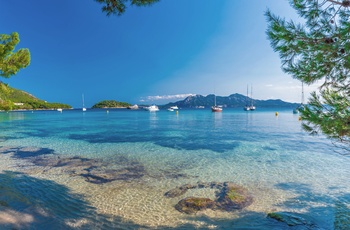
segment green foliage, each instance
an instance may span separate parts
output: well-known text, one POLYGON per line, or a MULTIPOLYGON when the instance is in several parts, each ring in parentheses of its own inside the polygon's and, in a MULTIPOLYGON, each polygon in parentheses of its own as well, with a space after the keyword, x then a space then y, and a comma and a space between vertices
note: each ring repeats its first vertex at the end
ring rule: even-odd
POLYGON ((49 103, 45 101, 39 99, 25 92, 11 87, 6 84, 2 83, 0 83, 0 110, 6 110, 33 109, 47 109, 68 108, 66 109, 71 108, 71 106, 66 104, 58 103, 49 103), (23 103, 23 105, 17 105, 14 103, 23 103))
POLYGON ((130 5, 143 6, 148 6, 153 4, 154 3, 160 1, 158 0, 96 0, 94 1, 98 2, 103 5, 102 7, 102 11, 106 13, 107 16, 110 16, 112 14, 117 14, 118 16, 122 15, 125 11, 127 7, 126 5, 129 3, 130 5))
POLYGON ((14 52, 13 52, 16 46, 19 42, 20 41, 18 33, 15 32, 10 35, 4 34, 0 34, 0 76, 7 78, 11 77, 11 76, 16 74, 20 69, 27 67, 30 63, 30 53, 28 49, 19 49, 18 51, 14 52))
POLYGON ((293 21, 287 21, 273 14, 269 11, 265 13, 268 23, 267 34, 273 48, 280 56, 282 64, 282 69, 293 77, 307 84, 311 84, 319 80, 323 81, 319 94, 313 93, 310 99, 309 104, 304 110, 301 110, 304 129, 312 134, 321 132, 325 134, 330 138, 350 147, 350 135, 349 130, 350 122, 349 106, 350 83, 350 0, 290 0, 290 4, 296 11, 304 23, 296 23, 293 21))
MULTIPOLYGON (((301 117, 304 121, 303 128, 311 134, 316 134, 320 132, 324 133, 330 138, 338 140, 342 143, 349 146, 350 144, 350 95, 348 94, 346 95, 341 92, 337 92, 328 88, 321 90, 320 95, 317 95, 315 92, 311 94, 311 97, 309 101, 309 106, 305 107, 304 110, 301 110, 301 117)), ((345 146, 342 148, 347 149, 345 146)))
POLYGON ((120 102, 113 100, 106 100, 99 102, 91 107, 94 108, 124 108, 130 106, 131 106, 131 104, 124 102, 120 102))
POLYGON ((274 15, 269 11, 266 12, 269 27, 267 31, 268 36, 275 51, 279 53, 282 61, 282 67, 284 71, 290 74, 294 77, 306 83, 312 83, 321 79, 330 84, 338 83, 348 78, 348 74, 346 70, 350 67, 349 62, 350 48, 348 31, 350 27, 349 22, 350 13, 348 7, 344 7, 333 3, 325 4, 321 8, 323 2, 328 2, 330 1, 306 0, 294 0, 290 3, 296 10, 299 16, 306 20, 304 24, 297 24, 291 20, 289 22, 274 15))

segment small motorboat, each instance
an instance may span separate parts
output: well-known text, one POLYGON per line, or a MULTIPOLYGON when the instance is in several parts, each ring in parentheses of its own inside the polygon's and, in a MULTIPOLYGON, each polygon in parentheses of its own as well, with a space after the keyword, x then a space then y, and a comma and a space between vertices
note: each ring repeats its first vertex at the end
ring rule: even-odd
POLYGON ((155 112, 160 110, 159 109, 158 106, 154 105, 152 105, 148 107, 145 107, 145 109, 151 112, 155 112))

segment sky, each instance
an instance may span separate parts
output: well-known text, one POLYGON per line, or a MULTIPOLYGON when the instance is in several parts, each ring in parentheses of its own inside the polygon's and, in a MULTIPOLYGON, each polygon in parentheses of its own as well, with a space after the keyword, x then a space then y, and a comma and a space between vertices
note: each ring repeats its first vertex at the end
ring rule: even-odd
MULTIPOLYGON (((279 57, 270 46, 266 33, 267 25, 264 13, 268 8, 274 13, 288 19, 298 19, 294 11, 289 5, 288 0, 163 0, 151 6, 145 7, 129 6, 122 16, 107 16, 101 10, 101 5, 93 0, 37 0, 33 1, 17 0, 0 0, 0 34, 19 33, 21 41, 15 49, 28 48, 31 53, 31 64, 9 79, 1 79, 11 86, 28 92, 41 99, 51 102, 59 102, 69 104, 76 108, 82 107, 82 95, 84 94, 85 106, 90 107, 101 100, 114 100, 138 104, 163 104, 180 100, 192 94, 227 96, 234 93, 246 94, 248 84, 252 90, 252 97, 259 100, 280 99, 290 102, 301 102, 301 83, 282 71, 279 57)), ((305 99, 311 91, 317 90, 317 85, 304 86, 305 99)))

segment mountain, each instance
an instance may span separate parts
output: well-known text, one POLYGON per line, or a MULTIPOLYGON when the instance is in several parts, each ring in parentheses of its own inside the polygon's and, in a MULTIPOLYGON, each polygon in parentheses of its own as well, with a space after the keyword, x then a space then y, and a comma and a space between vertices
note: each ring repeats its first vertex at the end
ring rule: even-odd
MULTIPOLYGON (((178 101, 173 103, 169 103, 161 107, 167 108, 171 106, 177 106, 181 108, 195 108, 199 106, 203 106, 209 108, 214 105, 214 94, 209 95, 205 96, 200 95, 196 95, 190 96, 181 101, 178 101)), ((242 107, 242 109, 246 104, 248 100, 249 105, 252 99, 246 96, 236 93, 225 97, 221 96, 216 96, 216 104, 225 107, 236 108, 242 107)), ((275 100, 255 100, 254 98, 253 102, 256 107, 265 107, 265 108, 269 107, 273 108, 274 107, 285 107, 294 108, 300 104, 294 103, 285 102, 279 99, 275 100)))
POLYGON ((28 110, 37 109, 48 109, 67 108, 73 108, 69 105, 60 103, 50 103, 43 100, 39 99, 28 93, 24 91, 11 87, 4 83, 3 84, 0 80, 0 110, 11 110, 30 109, 28 110))

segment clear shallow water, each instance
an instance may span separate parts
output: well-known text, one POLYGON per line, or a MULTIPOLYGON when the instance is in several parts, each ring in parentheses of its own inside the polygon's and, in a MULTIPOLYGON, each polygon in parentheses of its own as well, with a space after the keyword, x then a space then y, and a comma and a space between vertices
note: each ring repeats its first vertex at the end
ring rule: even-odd
MULTIPOLYGON (((208 110, 180 110, 178 114, 166 111, 151 113, 145 111, 115 110, 90 110, 84 113, 80 111, 43 111, 0 113, 2 155, 0 181, 7 193, 0 197, 5 211, 14 210, 19 215, 34 215, 23 226, 40 228, 48 224, 65 228, 101 229, 118 228, 132 229, 155 228, 173 228, 190 229, 196 227, 220 229, 280 229, 288 226, 265 217, 271 211, 301 212, 321 229, 348 229, 350 211, 348 207, 350 202, 349 183, 350 162, 348 158, 336 154, 329 141, 323 137, 311 137, 303 132, 298 117, 289 110, 279 111, 279 116, 275 117, 275 110, 259 110, 252 112, 231 109, 227 109, 222 113, 212 113, 208 110), (163 197, 166 191, 184 184, 195 184, 199 181, 208 182, 231 181, 247 188, 255 198, 253 204, 241 211, 231 213, 209 210, 193 215, 183 214, 174 209, 174 205, 185 196, 196 196, 214 198, 214 189, 194 189, 179 197, 173 198, 163 197), (17 194, 8 199, 9 194, 17 194)), ((304 229, 299 226, 290 229, 304 229)))

